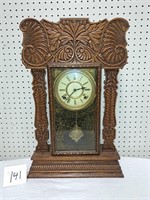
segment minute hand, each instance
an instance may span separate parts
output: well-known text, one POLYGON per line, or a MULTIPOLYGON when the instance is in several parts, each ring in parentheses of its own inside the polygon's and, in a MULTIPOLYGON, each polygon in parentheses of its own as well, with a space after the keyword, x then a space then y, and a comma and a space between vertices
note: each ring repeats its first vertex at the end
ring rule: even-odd
POLYGON ((74 91, 69 95, 70 98, 75 91, 76 93, 76 89, 72 90, 74 91))

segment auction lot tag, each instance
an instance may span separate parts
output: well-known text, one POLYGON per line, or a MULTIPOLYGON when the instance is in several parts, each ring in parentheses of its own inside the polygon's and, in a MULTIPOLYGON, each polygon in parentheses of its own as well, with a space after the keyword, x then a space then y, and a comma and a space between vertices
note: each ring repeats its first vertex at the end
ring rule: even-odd
POLYGON ((12 166, 4 167, 3 183, 3 187, 12 186, 26 183, 27 178, 27 174, 26 171, 27 167, 26 164, 22 164, 24 165, 20 165, 12 166))

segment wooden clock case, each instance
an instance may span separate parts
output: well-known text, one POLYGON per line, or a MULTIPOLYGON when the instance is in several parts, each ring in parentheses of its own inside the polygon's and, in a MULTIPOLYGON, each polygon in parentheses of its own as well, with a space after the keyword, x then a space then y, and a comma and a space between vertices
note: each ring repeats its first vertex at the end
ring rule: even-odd
MULTIPOLYGON (((28 177, 32 178, 69 177, 124 177, 118 161, 120 158, 114 144, 114 141, 116 137, 116 122, 115 109, 117 93, 117 77, 119 70, 127 63, 127 55, 125 34, 129 27, 128 22, 124 19, 120 18, 116 18, 109 21, 105 19, 101 21, 92 23, 86 18, 63 18, 57 23, 50 22, 46 20, 39 21, 35 19, 27 18, 20 23, 20 28, 23 33, 23 40, 22 61, 26 68, 31 70, 33 77, 33 93, 35 104, 35 137, 37 141, 36 149, 32 157, 33 162, 28 177), (103 142, 100 146, 100 153, 97 155, 75 155, 70 152, 70 155, 53 155, 51 151, 51 146, 47 143, 49 136, 47 110, 46 105, 47 93, 45 77, 48 70, 53 64, 63 66, 71 66, 75 65, 82 66, 98 66, 99 70, 104 69, 105 76, 104 87, 104 95, 105 103, 102 132, 103 142)), ((51 121, 50 125, 53 126, 53 122, 51 121)))

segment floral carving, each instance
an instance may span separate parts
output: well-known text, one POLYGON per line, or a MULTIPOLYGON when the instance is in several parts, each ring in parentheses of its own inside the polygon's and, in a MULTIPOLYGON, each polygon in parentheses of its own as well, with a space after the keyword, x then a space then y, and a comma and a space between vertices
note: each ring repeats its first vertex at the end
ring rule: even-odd
POLYGON ((31 68, 34 67, 43 67, 47 63, 50 58, 50 55, 48 49, 48 43, 47 36, 45 32, 44 28, 41 23, 34 19, 24 19, 20 25, 20 28, 23 33, 24 38, 23 39, 23 43, 22 58, 23 62, 26 66, 27 67, 31 68))
POLYGON ((88 19, 84 18, 78 19, 74 18, 62 19, 57 23, 50 22, 45 20, 38 21, 34 19, 24 19, 20 25, 20 29, 22 30, 24 38, 23 41, 23 47, 22 56, 23 62, 27 68, 45 68, 49 62, 62 63, 95 63, 102 64, 102 67, 106 69, 109 68, 122 68, 126 64, 127 56, 125 34, 129 26, 128 22, 125 19, 119 18, 114 19, 110 21, 104 20, 94 23, 89 22, 88 19))
POLYGON ((113 67, 121 68, 122 67, 126 64, 127 58, 127 53, 126 46, 127 44, 125 38, 125 33, 128 29, 129 25, 127 21, 123 19, 119 18, 117 19, 111 20, 106 26, 104 32, 103 31, 103 36, 101 44, 100 53, 99 52, 100 59, 104 66, 108 68, 108 67, 112 68, 113 67))
POLYGON ((94 62, 95 58, 98 54, 99 50, 99 45, 102 34, 103 29, 107 22, 107 20, 104 20, 100 22, 91 24, 89 23, 88 19, 63 19, 58 23, 51 23, 45 20, 41 21, 44 26, 47 32, 49 40, 49 49, 52 56, 53 54, 53 62, 94 62))

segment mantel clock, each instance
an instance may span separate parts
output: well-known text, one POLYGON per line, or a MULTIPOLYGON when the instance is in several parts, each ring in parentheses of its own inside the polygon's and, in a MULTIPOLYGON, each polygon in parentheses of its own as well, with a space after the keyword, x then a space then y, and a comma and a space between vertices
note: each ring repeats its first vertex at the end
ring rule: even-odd
POLYGON ((125 34, 129 26, 128 22, 124 19, 120 18, 116 18, 109 21, 105 19, 101 21, 92 23, 86 18, 65 18, 56 23, 45 20, 40 21, 29 18, 21 21, 20 28, 23 33, 23 41, 22 60, 26 68, 30 69, 33 76, 33 93, 35 104, 35 137, 37 141, 36 149, 32 157, 33 162, 28 177, 34 178, 63 177, 124 177, 118 161, 120 158, 114 144, 116 133, 115 127, 116 123, 115 109, 117 92, 117 75, 119 71, 126 63, 127 59, 127 55, 125 34), (103 119, 101 119, 101 73, 103 69, 105 73, 104 90, 105 107, 103 119), (102 141, 100 141, 100 130, 102 130, 102 141), (47 109, 49 109, 50 117, 47 116, 47 109), (49 99, 49 103, 47 106, 47 92, 49 99), (45 75, 47 75, 47 81, 45 81, 45 75), (103 127, 100 126, 102 120, 103 127), (48 144, 49 138, 51 142, 48 144), (50 123, 50 130, 48 129, 50 123))

